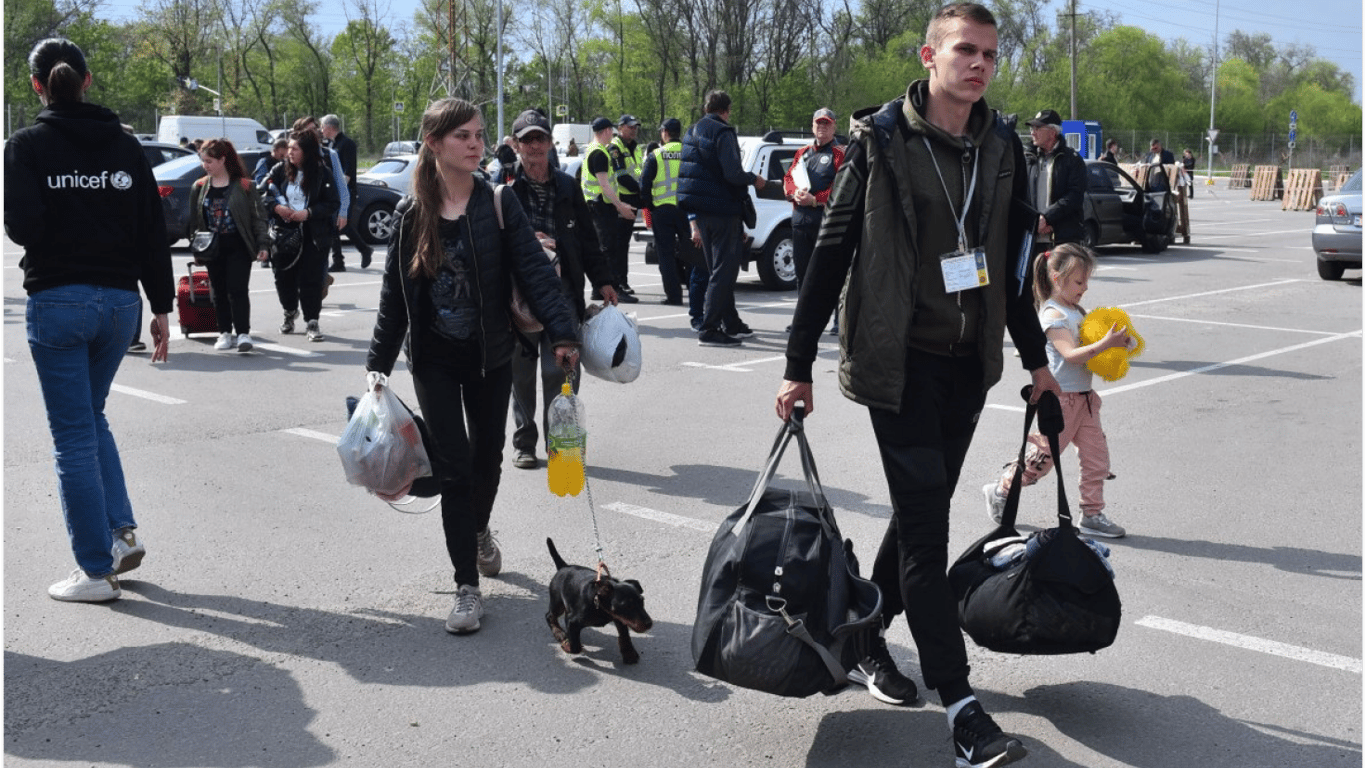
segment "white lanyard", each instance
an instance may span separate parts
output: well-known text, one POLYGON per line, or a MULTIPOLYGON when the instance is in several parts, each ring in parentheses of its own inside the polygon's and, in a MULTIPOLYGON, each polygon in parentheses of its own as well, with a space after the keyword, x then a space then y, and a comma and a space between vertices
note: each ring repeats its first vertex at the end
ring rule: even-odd
POLYGON ((965 196, 963 209, 960 215, 957 211, 953 203, 948 189, 928 138, 922 135, 922 139, 926 146, 935 169, 945 193, 947 202, 958 229, 959 237, 959 250, 966 253, 968 249, 965 226, 965 222, 974 192, 977 179, 978 161, 981 153, 974 148, 973 170, 971 180, 965 196))

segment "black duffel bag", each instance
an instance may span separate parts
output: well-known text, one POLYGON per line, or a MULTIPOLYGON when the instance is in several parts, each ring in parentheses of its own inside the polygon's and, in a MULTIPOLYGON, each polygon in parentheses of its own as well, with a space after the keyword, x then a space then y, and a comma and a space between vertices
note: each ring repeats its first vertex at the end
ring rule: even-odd
POLYGON ((821 486, 802 426, 802 409, 797 409, 780 431, 748 501, 725 518, 714 537, 705 564, 691 648, 697 671, 725 682, 778 695, 798 697, 835 692, 847 684, 846 673, 865 657, 880 629, 882 594, 874 583, 860 577, 850 541, 843 540, 821 486), (796 437, 809 493, 769 488, 786 445, 796 437))
MULTIPOLYGON (((1037 405, 1027 405, 1024 433, 1025 437, 999 527, 969 547, 947 572, 958 605, 961 626, 977 645, 998 652, 1034 655, 1064 654, 1097 651, 1114 643, 1120 624, 1121 602, 1113 577, 1098 555, 1079 536, 1068 508, 1061 467, 1058 437, 1064 423, 1060 405, 1054 394, 1044 391, 1037 405), (1015 529, 1029 429, 1037 411, 1041 432, 1047 436, 1057 477, 1058 527, 1042 533, 1044 542, 1032 556, 1002 571, 992 566, 983 551, 991 541, 1019 535, 1015 529)), ((1028 399, 1030 388, 1021 393, 1028 399)))

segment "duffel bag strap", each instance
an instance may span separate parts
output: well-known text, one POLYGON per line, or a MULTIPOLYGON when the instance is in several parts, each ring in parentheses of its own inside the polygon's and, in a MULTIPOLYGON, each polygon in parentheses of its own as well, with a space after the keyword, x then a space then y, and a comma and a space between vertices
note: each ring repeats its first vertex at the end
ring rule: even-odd
POLYGON ((803 642, 816 651, 830 673, 836 685, 841 684, 846 680, 847 671, 827 648, 816 642, 805 625, 804 620, 790 616, 786 611, 786 599, 771 595, 766 598, 768 608, 781 616, 787 625, 787 633, 803 642))
POLYGON ((1048 439, 1059 486, 1058 499, 1058 515, 1061 527, 1070 527, 1072 521, 1060 471, 1059 436, 1063 426, 1063 418, 1060 404, 1055 394, 1050 391, 1043 391, 1037 403, 1031 402, 1032 385, 1027 385, 1021 389, 1021 396, 1026 402, 1026 410, 1021 447, 1015 466, 1015 470, 1002 515, 1001 526, 1013 528, 1016 521, 1023 475, 1031 428, 1037 415, 1040 430, 1048 439))
POLYGON ((803 428, 804 408, 796 405, 790 418, 780 427, 767 461, 760 473, 752 490, 745 513, 732 529, 732 534, 738 536, 759 504, 765 491, 775 475, 788 443, 796 436, 804 476, 821 514, 822 523, 828 535, 837 538, 829 513, 830 506, 825 496, 803 428))

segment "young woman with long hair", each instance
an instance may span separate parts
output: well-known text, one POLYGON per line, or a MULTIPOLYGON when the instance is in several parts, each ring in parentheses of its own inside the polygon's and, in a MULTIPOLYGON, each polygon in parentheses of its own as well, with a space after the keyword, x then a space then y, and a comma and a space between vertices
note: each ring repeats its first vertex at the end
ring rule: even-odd
POLYGON ((226 139, 210 139, 201 147, 200 156, 206 175, 195 182, 191 195, 191 231, 207 230, 215 233, 217 254, 206 265, 220 337, 214 346, 219 350, 237 349, 240 353, 251 351, 249 282, 253 263, 268 260, 268 223, 262 198, 246 172, 232 142, 226 139))
POLYGON ((26 315, 28 343, 36 369, 53 439, 61 504, 77 568, 64 580, 49 586, 49 596, 62 601, 101 602, 122 596, 117 575, 138 567, 146 552, 135 523, 119 454, 105 414, 105 403, 120 364, 134 337, 141 306, 140 282, 155 315, 149 331, 154 343, 153 362, 167 360, 168 318, 175 296, 170 253, 156 181, 136 139, 125 132, 113 111, 84 101, 93 78, 80 48, 67 39, 53 38, 38 42, 29 57, 31 84, 44 106, 35 123, 11 136, 4 150, 4 220, 7 237, 24 248, 23 284, 28 296, 26 315))
POLYGON ((477 175, 484 152, 483 122, 477 107, 461 99, 447 98, 433 103, 424 114, 411 195, 399 203, 399 220, 389 246, 378 312, 366 366, 368 371, 390 374, 400 351, 406 351, 417 399, 430 431, 429 453, 441 486, 442 523, 457 590, 455 604, 446 621, 446 631, 460 635, 478 630, 484 610, 478 578, 498 574, 502 557, 488 526, 498 489, 512 381, 511 364, 515 340, 508 308, 514 279, 546 331, 561 366, 572 366, 578 357, 577 330, 555 275, 516 196, 506 189, 499 202, 492 187, 477 175))
POLYGON ((340 200, 332 172, 323 165, 320 137, 316 130, 306 129, 291 133, 286 161, 277 164, 270 173, 266 196, 272 212, 281 225, 303 227, 302 247, 297 254, 277 251, 272 257, 277 295, 284 311, 280 332, 284 334, 292 333, 301 309, 305 322, 308 341, 318 342, 324 339, 318 324, 322 300, 326 258, 330 252, 340 200))

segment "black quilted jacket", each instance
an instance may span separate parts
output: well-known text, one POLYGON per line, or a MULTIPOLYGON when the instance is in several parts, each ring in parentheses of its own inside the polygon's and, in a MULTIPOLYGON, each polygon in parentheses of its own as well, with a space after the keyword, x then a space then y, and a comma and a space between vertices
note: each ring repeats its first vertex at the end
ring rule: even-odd
MULTIPOLYGON (((514 334, 509 313, 512 279, 516 279, 532 311, 543 324, 553 344, 578 343, 577 326, 561 291, 559 279, 536 239, 528 219, 514 193, 503 194, 504 229, 499 228, 492 187, 478 179, 466 209, 468 246, 475 257, 481 323, 482 373, 509 363, 514 349, 514 334)), ((377 316, 365 368, 389 375, 401 349, 406 353, 410 367, 421 359, 420 336, 409 333, 411 326, 430 324, 429 279, 411 277, 409 273, 415 250, 410 197, 404 197, 396 210, 399 220, 390 243, 377 316)))

